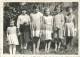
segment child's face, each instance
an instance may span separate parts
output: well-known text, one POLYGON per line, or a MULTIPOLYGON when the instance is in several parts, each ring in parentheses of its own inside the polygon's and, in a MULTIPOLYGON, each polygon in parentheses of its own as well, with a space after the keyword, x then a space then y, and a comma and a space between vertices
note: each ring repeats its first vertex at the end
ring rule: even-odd
POLYGON ((22 13, 24 16, 26 14, 26 10, 23 10, 22 13))
POLYGON ((50 10, 48 8, 46 11, 45 9, 45 14, 48 15, 50 14, 50 10))
POLYGON ((73 8, 69 8, 68 11, 68 13, 72 13, 73 10, 71 9, 73 8))
POLYGON ((14 26, 14 22, 10 22, 10 26, 14 26))
POLYGON ((36 13, 40 10, 38 8, 33 10, 35 11, 34 12, 36 13))
POLYGON ((58 14, 60 12, 60 8, 58 8, 56 10, 58 14))

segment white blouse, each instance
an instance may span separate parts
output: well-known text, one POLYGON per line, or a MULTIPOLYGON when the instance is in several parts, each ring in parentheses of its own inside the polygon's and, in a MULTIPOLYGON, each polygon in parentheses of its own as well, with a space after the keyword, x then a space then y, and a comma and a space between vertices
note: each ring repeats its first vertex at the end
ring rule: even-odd
POLYGON ((29 14, 28 16, 27 14, 23 15, 22 14, 18 16, 17 23, 17 28, 20 28, 20 24, 24 24, 25 22, 27 25, 30 20, 29 14))

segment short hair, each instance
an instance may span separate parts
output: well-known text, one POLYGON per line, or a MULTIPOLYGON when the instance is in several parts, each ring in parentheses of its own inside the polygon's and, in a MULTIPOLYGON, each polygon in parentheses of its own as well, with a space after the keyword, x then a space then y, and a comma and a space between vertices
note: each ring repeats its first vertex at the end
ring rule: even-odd
POLYGON ((55 10, 56 12, 57 8, 60 8, 60 12, 62 12, 63 11, 61 6, 60 5, 56 5, 54 8, 54 12, 55 10))
POLYGON ((51 11, 50 10, 47 6, 44 10, 44 14, 46 10, 47 10, 51 11))
POLYGON ((22 11, 26 10, 25 11, 27 10, 24 8, 20 10, 22 11))
POLYGON ((33 9, 39 9, 39 7, 35 4, 34 6, 33 4, 33 9))
POLYGON ((72 8, 73 11, 73 8, 72 7, 68 7, 66 8, 66 12, 68 12, 70 8, 72 8))

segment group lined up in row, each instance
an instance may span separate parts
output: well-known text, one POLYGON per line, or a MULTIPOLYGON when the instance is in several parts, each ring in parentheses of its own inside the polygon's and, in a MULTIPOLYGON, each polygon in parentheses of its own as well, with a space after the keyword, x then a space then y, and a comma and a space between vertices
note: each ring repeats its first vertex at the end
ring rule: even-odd
POLYGON ((65 46, 67 46, 69 42, 70 45, 71 43, 71 41, 74 36, 74 32, 76 31, 74 31, 76 27, 76 23, 75 19, 76 19, 74 14, 72 14, 73 10, 71 7, 67 7, 66 12, 67 10, 67 14, 64 18, 64 16, 61 12, 60 4, 59 6, 58 4, 55 8, 57 14, 55 16, 51 16, 50 13, 50 12, 49 8, 45 8, 44 10, 44 14, 43 15, 40 11, 39 13, 39 9, 37 5, 34 5, 33 8, 33 13, 30 14, 30 16, 26 14, 26 10, 24 9, 22 10, 22 14, 18 16, 17 22, 17 30, 16 27, 15 25, 14 27, 14 22, 12 19, 10 22, 10 27, 7 28, 7 39, 8 41, 10 54, 13 54, 11 53, 15 54, 16 50, 16 45, 20 45, 19 44, 18 40, 17 35, 20 36, 19 40, 20 38, 21 48, 22 54, 26 48, 27 50, 27 43, 32 40, 33 44, 33 53, 39 53, 40 39, 44 39, 40 36, 43 35, 44 35, 45 47, 45 52, 49 52, 50 50, 49 51, 50 47, 52 38, 52 34, 54 37, 53 37, 55 44, 55 51, 59 50, 61 46, 61 44, 65 44, 61 42, 63 42, 65 38, 64 39, 64 34, 65 34, 66 40, 65 46), (17 31, 17 32, 16 34, 16 29, 17 31), (64 31, 62 30, 65 29, 64 31), (65 30, 65 33, 63 33, 64 32, 65 30))

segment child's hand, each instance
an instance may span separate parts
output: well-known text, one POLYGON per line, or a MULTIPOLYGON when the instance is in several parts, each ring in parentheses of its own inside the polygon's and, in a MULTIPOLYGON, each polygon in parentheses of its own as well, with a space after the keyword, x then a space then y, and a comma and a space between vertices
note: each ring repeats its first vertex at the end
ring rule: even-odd
POLYGON ((19 36, 22 34, 19 32, 16 34, 19 36))
POLYGON ((76 27, 75 29, 74 27, 74 31, 77 31, 76 27))

